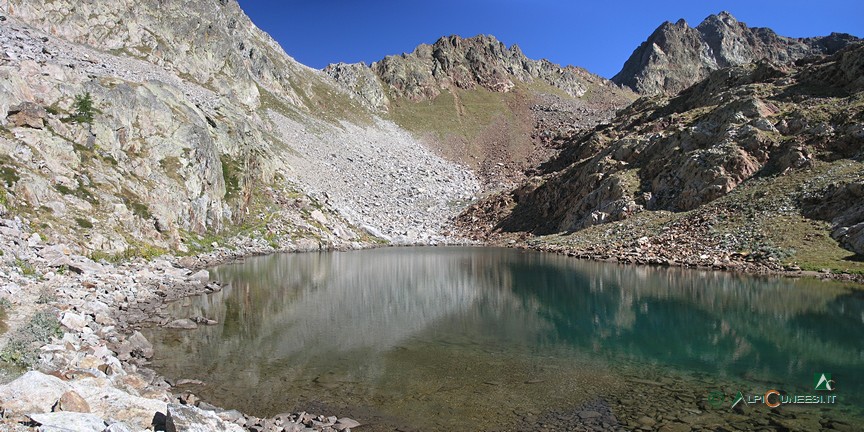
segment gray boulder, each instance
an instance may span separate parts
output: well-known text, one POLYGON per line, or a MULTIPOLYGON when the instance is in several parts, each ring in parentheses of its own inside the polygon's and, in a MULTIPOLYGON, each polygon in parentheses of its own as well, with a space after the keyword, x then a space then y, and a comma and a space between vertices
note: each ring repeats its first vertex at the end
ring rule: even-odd
POLYGON ((20 413, 33 413, 50 412, 55 403, 60 399, 62 395, 71 389, 70 385, 56 377, 36 371, 30 371, 8 384, 0 386, 0 405, 7 409, 20 413))
POLYGON ((210 411, 206 411, 192 406, 176 404, 169 404, 166 425, 166 432, 204 432, 231 431, 242 432, 243 428, 238 425, 221 420, 216 414, 210 411))

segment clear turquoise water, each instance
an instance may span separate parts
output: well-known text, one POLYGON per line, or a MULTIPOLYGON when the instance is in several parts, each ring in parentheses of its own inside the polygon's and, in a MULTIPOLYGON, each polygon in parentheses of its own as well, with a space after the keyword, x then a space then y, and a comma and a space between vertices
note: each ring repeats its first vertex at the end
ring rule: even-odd
MULTIPOLYGON (((180 317, 206 316, 221 324, 192 331, 153 330, 149 335, 156 346, 155 368, 169 378, 196 378, 208 384, 191 390, 213 403, 261 416, 296 410, 323 411, 352 416, 381 430, 481 430, 523 430, 524 422, 548 412, 578 411, 594 401, 605 400, 620 420, 642 414, 685 421, 686 412, 713 410, 700 402, 710 391, 763 393, 773 387, 792 394, 813 393, 813 373, 832 373, 839 403, 830 407, 794 407, 792 417, 857 422, 864 399, 864 292, 847 285, 807 279, 754 278, 735 274, 605 264, 528 251, 492 248, 391 248, 365 251, 274 255, 212 269, 212 277, 230 285, 221 292, 173 303, 171 314, 180 317), (641 398, 672 401, 643 407, 630 396, 642 380, 666 384, 646 386, 641 398)), ((724 405, 711 412, 727 422, 730 410, 724 405)))

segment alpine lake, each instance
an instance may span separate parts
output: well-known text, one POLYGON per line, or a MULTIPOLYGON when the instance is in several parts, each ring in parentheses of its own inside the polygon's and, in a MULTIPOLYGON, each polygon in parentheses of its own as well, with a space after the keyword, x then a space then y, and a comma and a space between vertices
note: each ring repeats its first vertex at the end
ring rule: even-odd
POLYGON ((418 247, 263 256, 211 269, 211 278, 225 284, 224 290, 170 304, 172 317, 206 317, 219 323, 194 330, 146 329, 156 351, 152 367, 171 380, 196 379, 205 384, 182 387, 212 404, 263 417, 298 411, 350 417, 363 423, 362 431, 581 430, 864 430, 864 293, 859 286, 806 278, 764 278, 728 273, 590 262, 557 255, 515 249, 472 247, 418 247))

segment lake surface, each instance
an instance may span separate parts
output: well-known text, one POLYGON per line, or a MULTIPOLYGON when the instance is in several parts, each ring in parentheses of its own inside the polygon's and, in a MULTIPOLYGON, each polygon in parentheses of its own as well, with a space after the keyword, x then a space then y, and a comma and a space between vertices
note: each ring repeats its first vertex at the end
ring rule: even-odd
POLYGON ((582 261, 556 255, 509 249, 456 247, 452 248, 391 248, 363 251, 272 255, 214 268, 210 276, 229 285, 220 292, 171 304, 172 316, 214 318, 220 324, 187 331, 158 329, 147 334, 156 347, 155 368, 169 379, 201 379, 207 385, 187 388, 209 402, 260 416, 300 411, 348 416, 367 424, 364 430, 572 430, 594 427, 687 427, 740 429, 775 428, 802 430, 860 427, 864 402, 864 292, 847 285, 804 279, 757 278, 727 273, 629 266, 582 261), (747 399, 773 389, 784 395, 835 396, 833 404, 785 405, 772 409, 761 403, 732 405, 738 392, 747 399), (815 390, 814 374, 831 374, 832 390, 815 390))

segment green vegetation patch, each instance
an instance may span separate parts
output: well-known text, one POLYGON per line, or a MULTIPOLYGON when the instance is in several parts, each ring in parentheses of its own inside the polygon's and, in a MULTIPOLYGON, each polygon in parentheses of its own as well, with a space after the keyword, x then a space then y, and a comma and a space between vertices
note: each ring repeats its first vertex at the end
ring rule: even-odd
POLYGON ((73 219, 75 220, 75 221, 79 227, 88 229, 93 228, 93 224, 88 220, 83 218, 77 217, 73 219))
POLYGON ((238 196, 240 189, 240 180, 239 176, 242 168, 240 162, 227 155, 222 154, 220 157, 222 168, 222 173, 225 185, 225 200, 232 200, 238 196))
POLYGON ((149 220, 153 218, 148 206, 142 202, 140 196, 129 189, 123 186, 120 193, 120 197, 123 202, 135 215, 144 220, 149 220))
POLYGON ((127 261, 138 258, 149 260, 159 257, 168 253, 167 249, 147 244, 140 243, 131 245, 121 252, 112 254, 101 251, 95 251, 91 253, 89 257, 94 261, 103 261, 111 263, 117 263, 127 261))
POLYGON ((92 124, 93 121, 96 114, 101 112, 97 109, 96 109, 90 92, 86 92, 75 96, 73 104, 74 114, 61 120, 65 122, 83 123, 92 124))
POLYGON ((43 311, 36 313, 24 327, 11 336, 10 340, 0 353, 0 361, 27 368, 32 367, 38 359, 38 350, 40 346, 50 342, 54 338, 60 338, 63 333, 59 322, 52 312, 43 311))
POLYGON ((179 162, 179 158, 173 156, 169 156, 159 161, 160 166, 165 172, 168 177, 180 184, 184 184, 184 180, 179 172, 182 167, 181 163, 179 162))
POLYGON ((74 196, 88 202, 93 205, 98 205, 99 201, 87 187, 80 183, 77 189, 72 189, 67 186, 59 183, 53 186, 57 191, 64 195, 69 195, 74 196))

